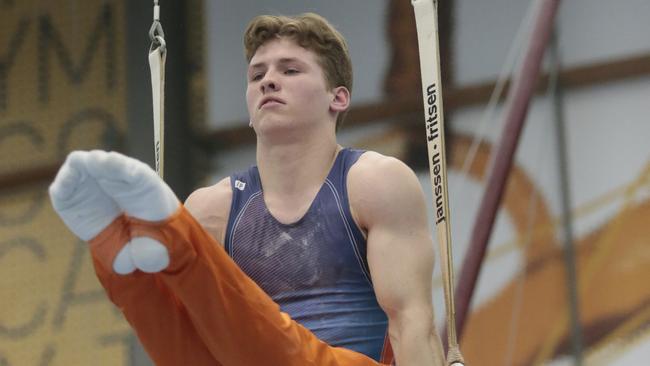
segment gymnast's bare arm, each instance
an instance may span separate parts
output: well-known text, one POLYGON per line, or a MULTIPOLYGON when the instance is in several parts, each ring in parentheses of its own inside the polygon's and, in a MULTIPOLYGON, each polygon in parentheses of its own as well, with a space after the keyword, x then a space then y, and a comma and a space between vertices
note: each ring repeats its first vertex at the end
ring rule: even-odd
POLYGON ((187 199, 184 204, 187 209, 209 234, 211 234, 223 247, 225 239, 225 233, 231 206, 232 198, 232 190, 229 176, 212 186, 201 188, 193 192, 187 199))
POLYGON ((427 222, 425 199, 419 182, 412 170, 399 160, 367 151, 349 171, 347 184, 352 212, 360 227, 367 232, 367 257, 378 302, 389 318, 389 336, 398 366, 418 366, 443 365, 444 360, 440 339, 435 329, 432 299, 432 273, 434 262, 434 254, 432 240, 427 222))

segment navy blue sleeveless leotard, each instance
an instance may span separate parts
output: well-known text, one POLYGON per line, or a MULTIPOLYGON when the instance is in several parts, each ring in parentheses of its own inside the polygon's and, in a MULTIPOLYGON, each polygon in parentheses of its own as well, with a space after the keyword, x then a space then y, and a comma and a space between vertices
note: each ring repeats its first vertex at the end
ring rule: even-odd
POLYGON ((387 317, 378 304, 372 285, 366 257, 366 240, 352 218, 349 206, 346 184, 347 172, 364 151, 343 148, 338 154, 326 179, 307 212, 300 220, 292 224, 282 224, 272 216, 265 204, 258 170, 255 166, 231 176, 233 199, 226 234, 225 247, 227 252, 246 274, 258 284, 280 306, 281 310, 310 330, 322 340, 333 346, 340 346, 360 352, 376 360, 380 359, 387 332, 387 317))

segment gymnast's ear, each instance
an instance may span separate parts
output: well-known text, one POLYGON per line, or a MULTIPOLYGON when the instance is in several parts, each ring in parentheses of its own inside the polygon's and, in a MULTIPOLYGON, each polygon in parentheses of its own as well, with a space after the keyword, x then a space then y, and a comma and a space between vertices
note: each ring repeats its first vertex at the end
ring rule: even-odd
POLYGON ((338 86, 340 87, 333 88, 331 92, 332 94, 332 99, 330 103, 330 109, 332 112, 336 112, 340 113, 346 111, 350 105, 351 97, 349 90, 343 86, 338 86))

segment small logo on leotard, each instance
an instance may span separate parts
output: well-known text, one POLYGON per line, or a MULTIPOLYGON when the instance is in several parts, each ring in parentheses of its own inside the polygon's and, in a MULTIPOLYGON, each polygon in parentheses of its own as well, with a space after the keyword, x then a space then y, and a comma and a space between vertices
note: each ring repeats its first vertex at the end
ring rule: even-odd
POLYGON ((235 188, 240 189, 238 190, 243 191, 245 189, 246 183, 243 182, 239 180, 236 180, 235 183, 235 188))

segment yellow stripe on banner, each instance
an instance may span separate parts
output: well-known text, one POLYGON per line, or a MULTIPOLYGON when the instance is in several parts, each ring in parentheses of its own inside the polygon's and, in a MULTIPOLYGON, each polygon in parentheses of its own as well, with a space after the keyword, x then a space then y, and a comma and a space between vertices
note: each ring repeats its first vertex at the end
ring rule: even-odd
POLYGON ((593 351, 589 352, 587 356, 587 364, 594 366, 601 365, 605 366, 611 364, 611 360, 615 359, 617 355, 622 353, 636 342, 646 341, 650 339, 650 329, 646 329, 641 335, 631 337, 631 342, 628 337, 630 333, 640 329, 646 324, 650 323, 650 307, 647 308, 622 324, 592 347, 593 351))

